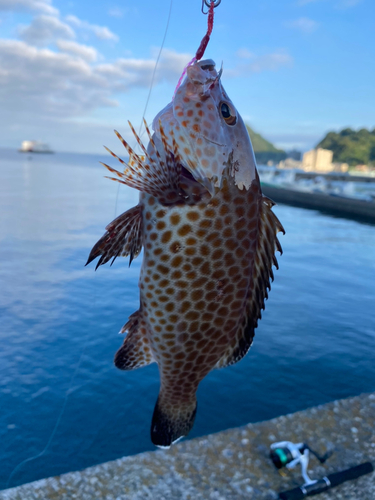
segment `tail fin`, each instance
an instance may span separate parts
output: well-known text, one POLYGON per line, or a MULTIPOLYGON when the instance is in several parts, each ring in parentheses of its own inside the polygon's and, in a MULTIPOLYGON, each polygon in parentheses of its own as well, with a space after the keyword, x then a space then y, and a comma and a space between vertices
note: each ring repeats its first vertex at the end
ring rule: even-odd
POLYGON ((174 407, 170 407, 170 405, 163 405, 159 396, 156 403, 153 415, 151 427, 151 441, 157 446, 161 448, 168 448, 183 437, 187 436, 193 426, 197 409, 197 404, 195 396, 191 404, 187 405, 181 405, 174 407))

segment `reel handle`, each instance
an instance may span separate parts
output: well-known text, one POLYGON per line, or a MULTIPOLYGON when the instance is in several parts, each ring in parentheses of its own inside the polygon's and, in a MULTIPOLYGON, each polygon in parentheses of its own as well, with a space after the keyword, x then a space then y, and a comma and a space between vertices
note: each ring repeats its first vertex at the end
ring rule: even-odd
POLYGON ((342 483, 349 480, 355 479, 363 475, 373 472, 375 467, 369 462, 364 463, 339 472, 330 474, 325 478, 308 485, 303 485, 299 487, 279 493, 279 500, 301 500, 308 496, 310 496, 318 494, 342 483))

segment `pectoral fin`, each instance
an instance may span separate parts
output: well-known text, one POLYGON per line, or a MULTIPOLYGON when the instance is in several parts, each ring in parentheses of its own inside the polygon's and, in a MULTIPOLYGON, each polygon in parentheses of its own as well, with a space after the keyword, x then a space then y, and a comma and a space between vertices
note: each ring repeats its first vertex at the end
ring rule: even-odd
POLYGON ((93 261, 97 257, 101 256, 96 266, 96 270, 101 265, 105 264, 113 257, 113 262, 119 256, 125 256, 130 255, 130 265, 133 259, 137 257, 142 248, 142 209, 139 204, 121 215, 114 220, 106 227, 107 231, 99 241, 93 247, 88 258, 86 265, 93 261))
POLYGON ((122 370, 133 370, 148 365, 155 361, 153 357, 149 346, 145 339, 145 331, 141 319, 141 311, 137 311, 130 316, 128 321, 121 330, 120 334, 127 332, 127 335, 121 348, 117 351, 114 359, 114 363, 116 367, 122 370))
POLYGON ((129 121, 132 131, 138 143, 144 154, 138 156, 121 135, 115 131, 129 155, 129 160, 127 164, 107 148, 105 149, 125 167, 122 173, 106 164, 102 164, 116 177, 108 177, 111 179, 156 197, 160 203, 165 205, 182 204, 195 204, 208 194, 206 189, 194 179, 184 167, 179 152, 178 146, 174 138, 172 130, 168 138, 160 122, 159 125, 160 138, 155 134, 151 135, 146 123, 144 123, 149 140, 148 148, 146 149, 129 121))
POLYGON ((273 275, 272 264, 278 269, 278 264, 275 254, 276 249, 282 255, 282 249, 276 234, 280 231, 285 234, 285 230, 276 216, 272 211, 272 207, 275 203, 263 195, 260 200, 258 242, 251 282, 251 288, 249 289, 243 321, 240 326, 234 342, 218 362, 215 367, 222 368, 226 366, 235 364, 245 356, 252 344, 258 322, 261 317, 261 310, 265 308, 265 301, 268 297, 268 290, 271 290, 270 280, 273 280, 273 275))

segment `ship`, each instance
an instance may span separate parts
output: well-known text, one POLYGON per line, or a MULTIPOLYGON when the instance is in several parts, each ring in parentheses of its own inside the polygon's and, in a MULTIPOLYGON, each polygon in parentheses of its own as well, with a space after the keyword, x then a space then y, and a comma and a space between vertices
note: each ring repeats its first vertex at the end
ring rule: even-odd
POLYGON ((27 140, 23 141, 19 150, 18 151, 22 153, 45 153, 50 154, 54 153, 49 147, 48 145, 39 141, 31 140, 27 140))

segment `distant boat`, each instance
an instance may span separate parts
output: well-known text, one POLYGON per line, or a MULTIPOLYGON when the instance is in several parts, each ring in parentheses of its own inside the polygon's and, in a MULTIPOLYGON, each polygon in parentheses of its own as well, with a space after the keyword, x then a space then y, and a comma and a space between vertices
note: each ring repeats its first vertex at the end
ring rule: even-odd
POLYGON ((18 152, 25 153, 50 153, 48 154, 54 153, 49 147, 47 144, 37 141, 32 140, 32 141, 27 140, 22 142, 21 147, 18 152))

